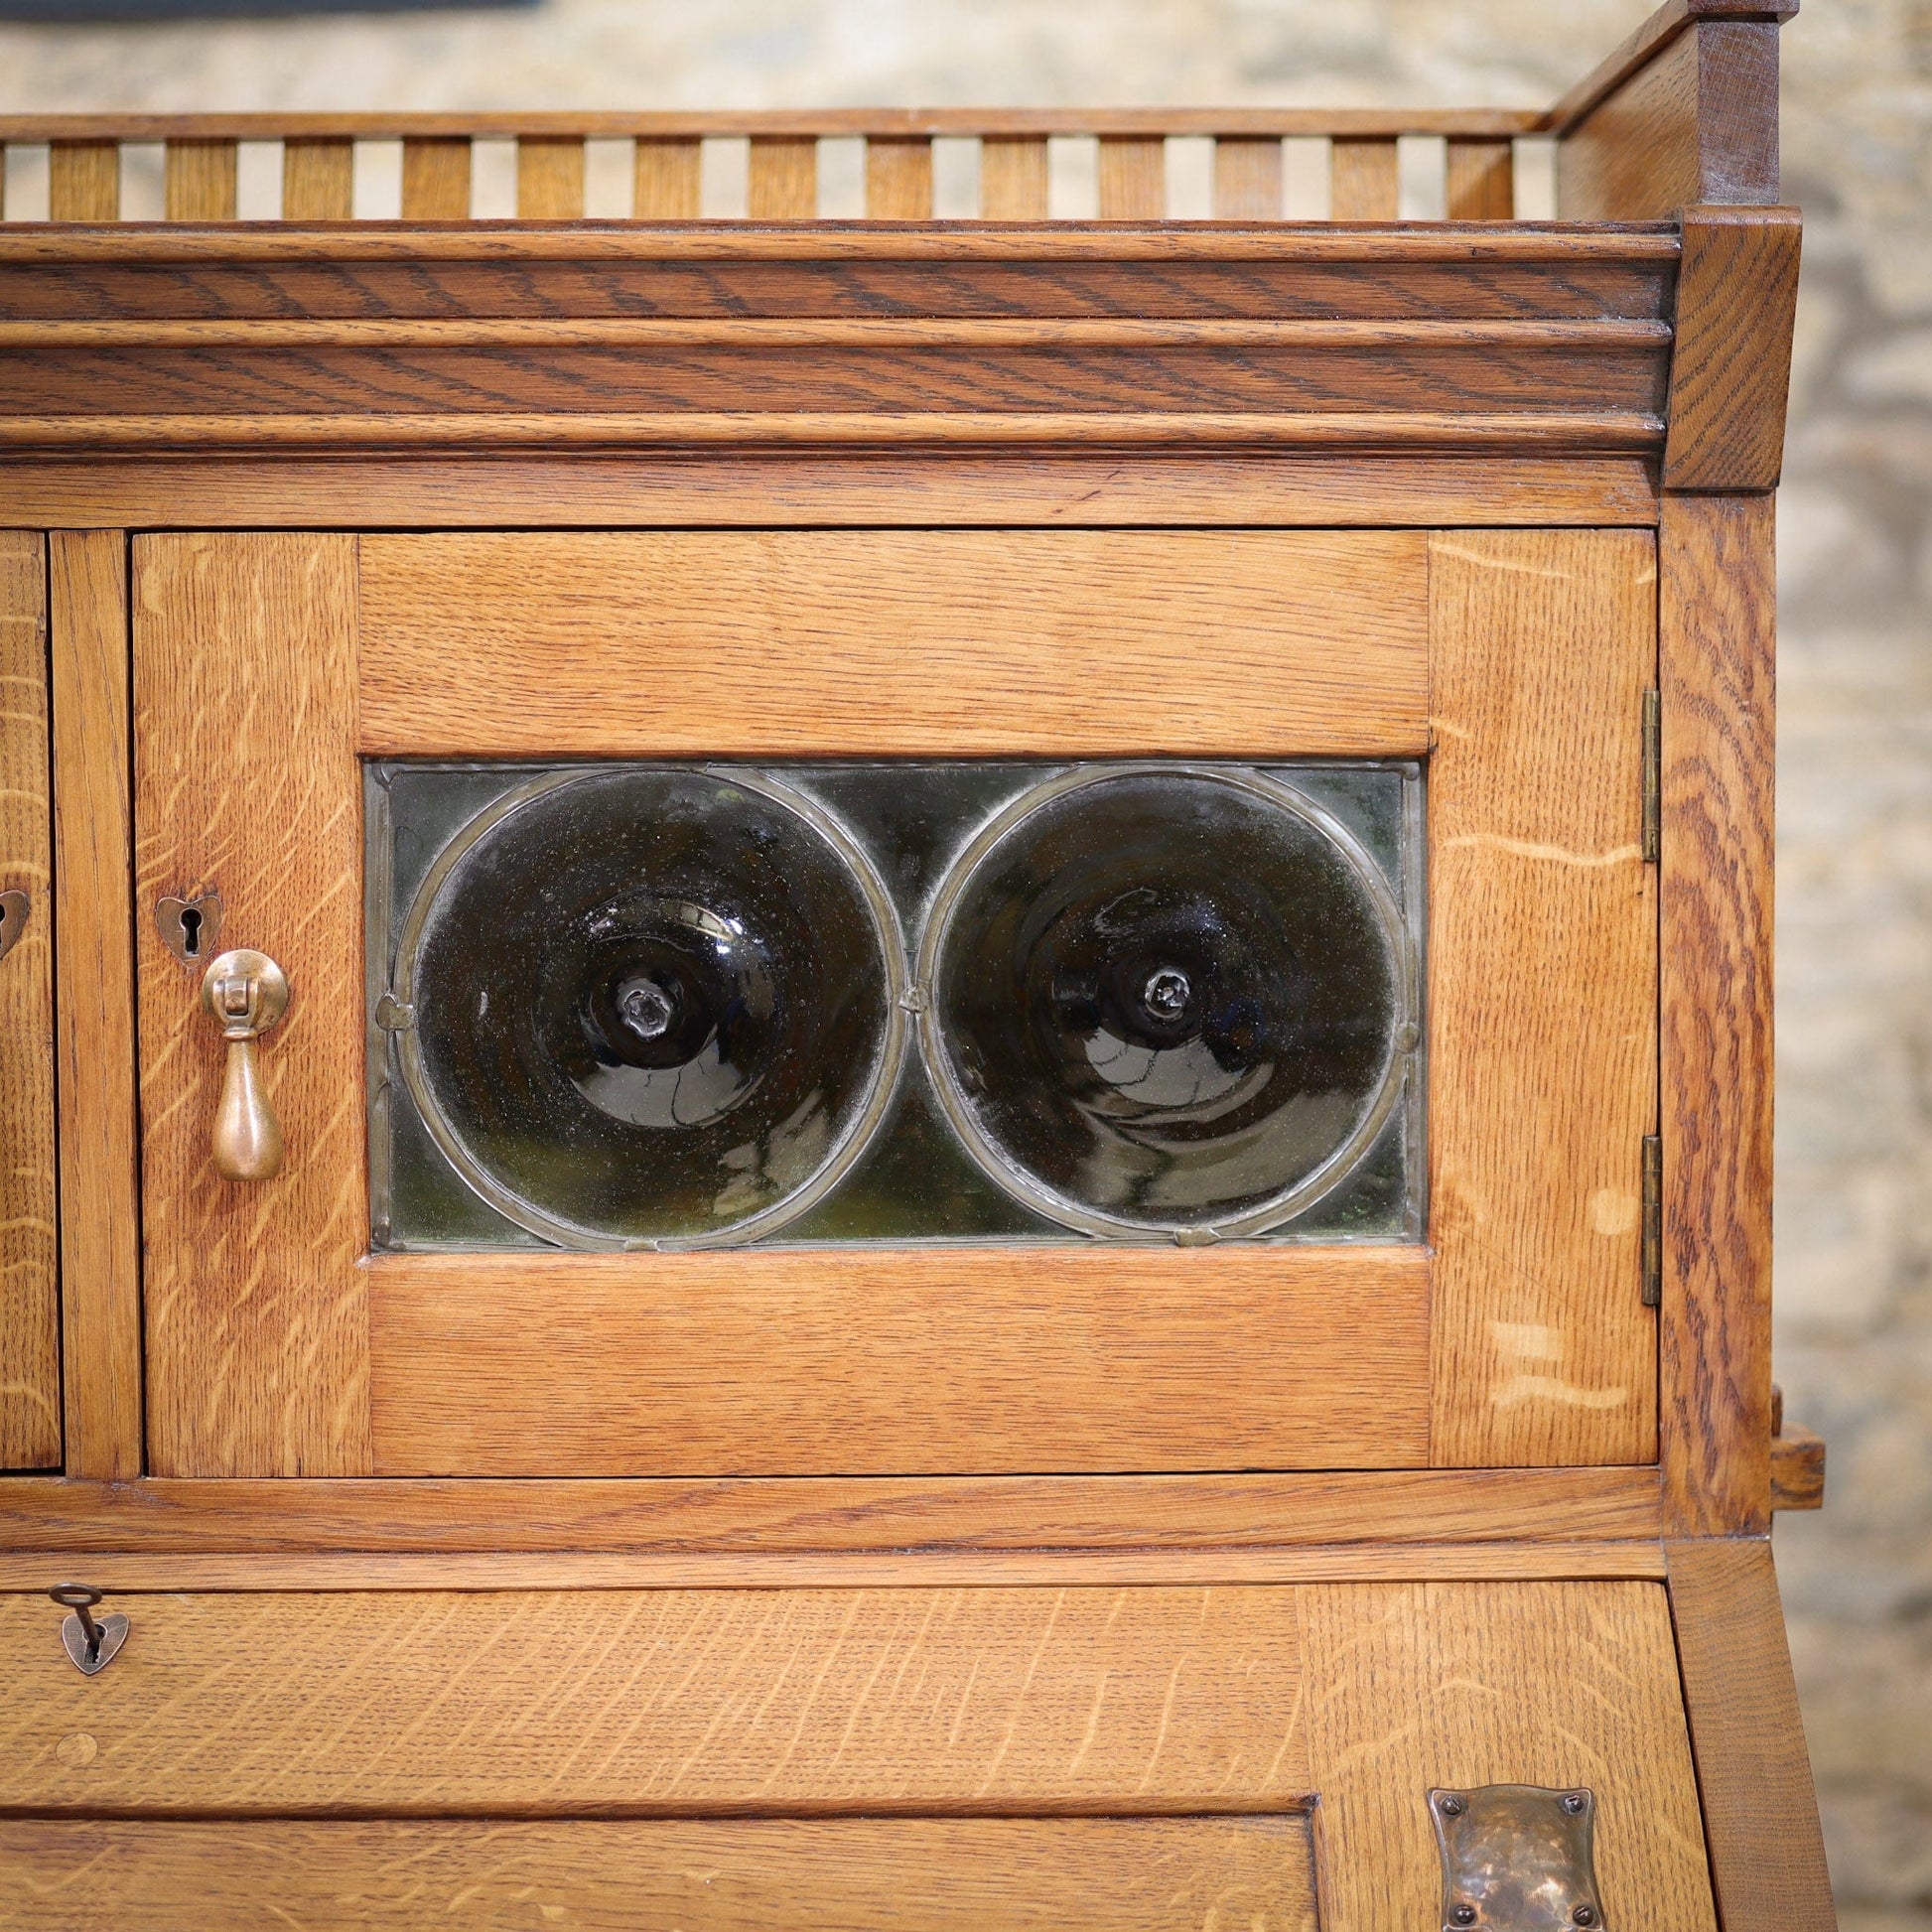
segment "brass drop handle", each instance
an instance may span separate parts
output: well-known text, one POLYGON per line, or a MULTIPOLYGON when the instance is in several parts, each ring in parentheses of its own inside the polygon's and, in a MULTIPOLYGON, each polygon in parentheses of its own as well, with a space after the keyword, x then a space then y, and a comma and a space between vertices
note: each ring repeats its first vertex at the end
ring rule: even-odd
POLYGON ((284 1156, 281 1131, 260 1079, 255 1041, 281 1018, 290 997, 288 979, 275 961, 259 951, 239 949, 222 953, 210 962, 202 981, 202 999, 228 1043, 224 1080, 211 1135, 212 1164, 219 1174, 230 1180, 266 1180, 279 1173, 284 1156))

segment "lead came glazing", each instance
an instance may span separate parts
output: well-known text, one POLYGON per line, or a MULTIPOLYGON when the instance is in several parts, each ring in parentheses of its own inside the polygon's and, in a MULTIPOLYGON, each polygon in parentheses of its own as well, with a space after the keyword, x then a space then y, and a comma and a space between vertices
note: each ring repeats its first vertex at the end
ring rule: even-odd
POLYGON ((1257 774, 1140 768, 1051 783, 1010 808, 941 897, 941 929, 931 937, 934 1024, 928 1043, 960 1130, 993 1172, 1057 1217, 1095 1232, 1144 1229, 1254 1231, 1296 1211, 1341 1174, 1386 1115, 1398 1074, 1395 1041, 1402 1015, 1399 912, 1371 863, 1298 794, 1257 774))
POLYGON ((861 854, 840 850, 830 824, 775 786, 695 769, 627 768, 539 786, 476 838, 436 888, 415 964, 413 1079, 440 1140, 486 1198, 521 1225, 557 1238, 689 1241, 768 1227, 815 1196, 842 1165, 891 1071, 898 943, 861 854))

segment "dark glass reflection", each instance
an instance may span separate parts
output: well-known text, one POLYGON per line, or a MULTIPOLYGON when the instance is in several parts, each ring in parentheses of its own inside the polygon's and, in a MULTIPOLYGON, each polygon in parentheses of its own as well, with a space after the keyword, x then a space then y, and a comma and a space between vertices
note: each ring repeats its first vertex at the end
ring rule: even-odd
POLYGON ((483 834, 443 881, 420 943, 412 987, 422 1079, 480 1185, 505 1212, 621 1239, 702 1238, 767 1213, 823 1174, 874 1096, 894 1005, 877 913, 851 864, 808 819, 779 798, 708 771, 635 767, 574 778, 536 793, 483 834))
POLYGON ((969 1136, 1074 1208, 1128 1224, 1183 1227, 1223 1223, 1276 1206, 1379 1121, 1402 999, 1388 916, 1355 858, 1273 787, 1208 773, 1137 771, 1107 775, 1059 792, 1015 822, 977 863, 952 908, 935 970, 934 1021, 969 1136))

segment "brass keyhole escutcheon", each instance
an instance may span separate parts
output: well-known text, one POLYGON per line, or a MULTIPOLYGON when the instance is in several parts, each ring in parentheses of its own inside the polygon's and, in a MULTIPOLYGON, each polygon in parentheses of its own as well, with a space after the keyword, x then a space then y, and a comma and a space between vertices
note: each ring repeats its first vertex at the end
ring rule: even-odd
POLYGON ((27 893, 16 890, 0 892, 0 959, 4 959, 24 933, 31 912, 31 902, 27 893))
POLYGON ((227 1059, 211 1137, 212 1161, 217 1173, 230 1180, 269 1180, 281 1170, 284 1149, 281 1131, 260 1079, 256 1042, 281 1018, 289 999, 289 983, 278 963, 257 950, 237 948, 211 960, 202 981, 202 1000, 227 1041, 227 1059))

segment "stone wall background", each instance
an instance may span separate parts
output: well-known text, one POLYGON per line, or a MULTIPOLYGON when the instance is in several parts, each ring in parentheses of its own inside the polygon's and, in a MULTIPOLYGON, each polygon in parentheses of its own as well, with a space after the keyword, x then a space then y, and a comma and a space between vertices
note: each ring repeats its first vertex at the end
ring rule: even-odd
MULTIPOLYGON (((1782 1518, 1777 1544, 1846 1932, 1932 1932, 1932 668, 1926 609, 1932 586, 1932 0, 1811 0, 1785 34, 1786 195, 1808 218, 1791 446, 1781 520, 1782 594, 1778 1368, 1790 1412, 1831 1442, 1831 1502, 1823 1516, 1782 1518)), ((1641 0, 555 0, 529 11, 86 28, 0 26, 0 109, 135 108, 751 106, 870 103, 1191 102, 1542 103, 1639 21, 1641 0)))

